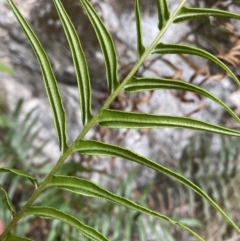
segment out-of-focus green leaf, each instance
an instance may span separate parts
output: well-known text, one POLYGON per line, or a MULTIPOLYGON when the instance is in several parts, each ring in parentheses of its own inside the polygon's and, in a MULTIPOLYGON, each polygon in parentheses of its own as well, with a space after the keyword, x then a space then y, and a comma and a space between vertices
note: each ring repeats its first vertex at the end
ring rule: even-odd
POLYGON ((7 193, 4 188, 0 185, 0 189, 4 194, 6 201, 7 206, 13 217, 15 215, 15 211, 12 203, 7 193))
POLYGON ((145 228, 144 224, 143 223, 142 219, 138 219, 136 222, 138 229, 139 233, 140 241, 146 241, 147 237, 146 238, 146 233, 144 232, 145 228))
POLYGON ((85 56, 81 46, 81 44, 76 31, 73 25, 60 0, 54 0, 54 3, 63 26, 70 47, 75 68, 76 75, 77 77, 78 87, 80 99, 80 103, 82 116, 83 125, 85 125, 89 122, 92 117, 91 110, 91 92, 90 79, 89 75, 88 68, 85 56))
POLYGON ((41 69, 44 81, 45 87, 49 100, 52 109, 57 135, 58 135, 60 150, 62 154, 67 148, 66 125, 66 120, 65 111, 63 106, 62 101, 57 84, 50 62, 45 52, 38 39, 27 22, 21 14, 18 9, 15 5, 12 0, 7 0, 9 4, 19 23, 23 29, 31 45, 38 60, 40 64, 41 69))
MULTIPOLYGON (((78 172, 85 173, 96 173, 103 174, 111 178, 113 178, 117 177, 111 174, 106 173, 103 171, 96 168, 87 168, 82 165, 78 163, 74 162, 74 160, 69 160, 69 162, 64 163, 58 171, 59 176, 60 175, 71 174, 73 175, 78 172)), ((47 174, 47 169, 46 172, 47 174)))
POLYGON ((80 1, 88 16, 88 17, 92 24, 99 41, 104 57, 105 61, 107 78, 109 91, 112 94, 119 85, 118 76, 118 68, 117 57, 114 45, 111 36, 100 18, 97 13, 88 0, 78 0, 80 1))
POLYGON ((240 15, 236 13, 234 13, 227 11, 217 9, 203 8, 196 8, 182 7, 178 15, 175 17, 174 22, 175 23, 177 23, 194 19, 212 16, 215 17, 224 17, 229 18, 240 19, 240 15))
POLYGON ((126 90, 130 92, 136 92, 149 90, 166 89, 179 89, 181 90, 194 92, 207 97, 211 99, 222 106, 229 114, 239 122, 240 122, 240 120, 236 113, 229 108, 225 103, 205 89, 195 85, 179 80, 168 79, 162 78, 153 78, 147 77, 139 78, 133 77, 128 83, 125 87, 126 90))
POLYGON ((203 223, 196 219, 189 218, 187 219, 186 217, 185 219, 181 219, 178 221, 189 227, 197 228, 201 228, 203 227, 203 223))
POLYGON ((157 0, 158 15, 159 23, 158 21, 158 26, 159 30, 161 30, 169 19, 170 17, 170 12, 168 4, 168 1, 166 0, 157 0))
POLYGON ((9 172, 17 175, 20 176, 24 177, 28 179, 34 184, 36 188, 38 187, 38 183, 37 179, 33 177, 26 172, 21 170, 12 168, 8 168, 2 167, 1 169, 0 167, 0 172, 9 172))
POLYGON ((234 73, 233 73, 229 67, 228 67, 221 61, 216 57, 208 52, 202 49, 191 46, 180 44, 173 44, 159 43, 156 47, 152 52, 152 53, 159 54, 185 54, 196 55, 204 58, 209 60, 213 62, 219 66, 224 70, 234 79, 238 86, 240 83, 238 79, 234 73))
POLYGON ((127 199, 120 196, 114 194, 87 180, 81 179, 76 177, 60 176, 53 176, 50 183, 49 182, 49 186, 57 186, 64 189, 74 193, 86 196, 102 198, 104 198, 110 201, 124 206, 128 208, 134 209, 138 211, 152 215, 161 219, 163 219, 171 223, 179 226, 184 229, 188 231, 195 236, 200 240, 204 240, 202 238, 193 231, 180 223, 173 220, 164 215, 160 214, 142 206, 135 203, 127 199))
POLYGON ((17 103, 13 113, 12 116, 13 121, 14 125, 17 125, 18 120, 23 106, 23 99, 19 99, 17 103))
POLYGON ((5 130, 11 127, 11 123, 9 121, 9 117, 5 115, 1 115, 0 120, 0 128, 5 129, 5 130))
POLYGON ((74 160, 68 162, 63 164, 59 170, 58 173, 66 174, 80 172, 92 172, 92 169, 88 169, 81 165, 81 164, 74 162, 74 160))
POLYGON ((67 223, 71 226, 76 228, 81 232, 87 237, 93 240, 98 241, 108 241, 108 239, 102 235, 102 234, 90 227, 86 225, 81 222, 76 218, 70 215, 51 207, 33 206, 28 208, 25 214, 26 215, 33 215, 38 216, 43 218, 47 218, 60 220, 67 223))
POLYGON ((209 123, 186 117, 178 117, 174 116, 145 114, 141 113, 128 112, 112 110, 101 110, 100 117, 99 121, 101 126, 111 128, 161 128, 165 127, 178 128, 184 128, 198 130, 202 131, 235 136, 240 136, 240 131, 235 130, 209 123))
POLYGON ((4 73, 14 74, 14 70, 10 67, 0 62, 0 72, 6 72, 4 73))
POLYGON ((188 179, 181 175, 157 163, 138 154, 133 152, 128 149, 118 146, 108 144, 96 141, 87 140, 89 141, 78 141, 75 145, 75 150, 83 154, 89 155, 110 156, 119 157, 127 159, 148 167, 152 169, 165 174, 172 178, 177 180, 193 190, 197 193, 204 198, 204 200, 213 206, 239 233, 240 231, 238 227, 224 211, 200 188, 188 179))
POLYGON ((25 238, 17 236, 11 233, 7 234, 9 235, 3 240, 6 241, 34 241, 31 239, 25 238))
POLYGON ((137 37, 137 42, 138 54, 139 58, 141 57, 145 50, 144 43, 143 45, 142 29, 141 16, 139 4, 139 0, 135 0, 135 15, 136 21, 137 37))

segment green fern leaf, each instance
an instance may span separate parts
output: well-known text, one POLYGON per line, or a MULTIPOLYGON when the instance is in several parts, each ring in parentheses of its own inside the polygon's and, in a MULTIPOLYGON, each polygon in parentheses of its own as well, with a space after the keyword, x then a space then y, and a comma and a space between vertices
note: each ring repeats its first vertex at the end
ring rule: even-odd
POLYGON ((175 17, 174 22, 174 23, 178 23, 181 22, 195 19, 200 18, 212 16, 215 17, 223 17, 236 19, 240 19, 240 15, 236 13, 234 13, 227 11, 216 9, 200 8, 196 8, 182 7, 178 15, 175 17))
POLYGON ((9 235, 3 240, 6 241, 35 241, 31 239, 30 239, 17 236, 11 233, 7 234, 9 235))
POLYGON ((186 230, 192 234, 200 240, 204 240, 192 230, 185 226, 180 223, 173 220, 164 215, 160 214, 142 206, 135 203, 127 199, 112 193, 87 180, 82 179, 74 177, 60 176, 53 176, 51 181, 48 186, 58 186, 58 187, 77 194, 87 196, 100 198, 104 198, 108 200, 117 204, 119 204, 131 209, 135 209, 136 210, 147 214, 152 215, 158 218, 163 219, 173 224, 177 225, 186 230))
POLYGON ((67 148, 66 125, 66 117, 65 112, 55 77, 52 70, 50 62, 44 50, 36 36, 27 22, 21 14, 15 5, 12 0, 8 0, 8 2, 17 19, 19 23, 23 29, 27 37, 40 64, 41 69, 44 81, 45 87, 53 113, 55 126, 58 135, 60 150, 62 154, 67 148))
POLYGON ((13 205, 7 193, 4 188, 0 185, 0 189, 3 193, 5 197, 7 206, 13 217, 15 216, 15 210, 13 205))
POLYGON ((111 36, 100 18, 88 0, 78 0, 80 1, 88 16, 88 17, 92 24, 99 41, 104 57, 105 61, 107 77, 109 92, 113 93, 119 85, 118 76, 118 68, 117 57, 114 45, 111 36))
POLYGON ((218 125, 212 124, 194 119, 185 117, 168 116, 147 114, 130 112, 119 111, 113 110, 102 110, 100 114, 100 125, 105 127, 112 128, 161 128, 165 127, 180 128, 184 128, 198 130, 202 131, 235 136, 240 136, 240 132, 239 131, 223 127, 218 125))
POLYGON ((75 150, 82 154, 91 155, 110 156, 119 157, 133 161, 140 164, 148 167, 152 169, 165 174, 172 178, 173 178, 182 183, 193 190, 197 193, 204 198, 204 200, 213 206, 239 233, 240 231, 238 227, 228 216, 206 193, 200 188, 183 176, 155 162, 129 150, 125 148, 96 141, 92 141, 80 141, 75 144, 75 150))
POLYGON ((54 3, 61 21, 64 28, 65 33, 67 37, 71 51, 76 73, 78 85, 80 100, 81 111, 82 115, 82 119, 83 125, 85 125, 89 122, 92 117, 91 110, 91 92, 90 79, 89 75, 88 68, 85 56, 81 46, 81 44, 76 31, 60 0, 54 0, 54 3))
POLYGON ((135 0, 135 15, 136 21, 137 37, 137 46, 139 59, 141 57, 145 50, 145 48, 143 42, 142 31, 141 16, 139 4, 139 0, 135 0))
POLYGON ((224 70, 234 79, 238 86, 239 85, 240 87, 240 83, 238 79, 235 74, 231 71, 229 67, 228 67, 221 61, 216 57, 208 52, 202 49, 191 46, 180 44, 171 44, 159 43, 156 47, 152 52, 152 53, 159 54, 187 54, 196 55, 202 57, 211 61, 218 65, 224 70))
POLYGON ((139 78, 133 77, 128 83, 125 87, 125 89, 129 92, 136 92, 149 90, 166 89, 177 89, 181 90, 194 92, 199 94, 203 96, 205 96, 219 104, 234 118, 239 122, 240 122, 240 120, 236 113, 222 101, 214 95, 209 92, 203 88, 200 87, 192 84, 191 83, 187 83, 181 80, 177 80, 161 78, 155 78, 147 77, 139 78))
POLYGON ((44 218, 57 219, 67 223, 71 226, 76 228, 81 232, 87 237, 93 240, 98 241, 108 241, 108 239, 106 238, 101 234, 97 231, 81 222, 76 218, 70 215, 51 207, 33 206, 28 208, 25 215, 33 215, 38 216, 44 218))
POLYGON ((38 183, 37 179, 33 177, 26 172, 22 170, 11 168, 0 168, 0 172, 9 172, 17 175, 20 176, 24 177, 28 179, 34 184, 36 188, 38 187, 38 183))
POLYGON ((161 30, 169 19, 170 17, 170 11, 168 5, 168 1, 166 0, 157 0, 158 16, 159 21, 158 26, 159 30, 161 30))

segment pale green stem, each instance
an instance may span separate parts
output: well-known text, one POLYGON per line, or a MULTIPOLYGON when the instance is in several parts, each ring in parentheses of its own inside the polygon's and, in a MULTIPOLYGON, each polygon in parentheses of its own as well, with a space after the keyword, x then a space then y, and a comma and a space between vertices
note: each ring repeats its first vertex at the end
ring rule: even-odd
POLYGON ((183 0, 167 22, 163 28, 157 36, 152 43, 145 51, 140 59, 136 63, 133 67, 127 76, 119 86, 109 97, 98 113, 95 115, 83 129, 79 135, 73 143, 65 152, 60 158, 49 174, 47 176, 39 187, 35 190, 30 198, 23 207, 15 216, 10 222, 0 237, 0 241, 3 241, 4 239, 10 231, 16 224, 24 215, 26 211, 33 203, 36 199, 47 186, 50 181, 52 177, 59 169, 64 162, 74 150, 74 146, 77 141, 82 140, 89 130, 98 122, 99 116, 102 110, 108 108, 109 106, 118 95, 124 88, 127 83, 131 79, 142 64, 156 46, 170 25, 174 20, 174 19, 182 7, 183 7, 187 0, 183 0))

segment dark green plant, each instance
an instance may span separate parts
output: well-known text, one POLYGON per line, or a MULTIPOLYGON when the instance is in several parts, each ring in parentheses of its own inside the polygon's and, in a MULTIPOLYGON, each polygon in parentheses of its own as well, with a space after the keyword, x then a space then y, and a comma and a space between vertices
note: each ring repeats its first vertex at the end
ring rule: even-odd
MULTIPOLYGON (((75 194, 80 195, 106 199, 117 204, 163 219, 188 231, 200 240, 205 240, 186 225, 131 201, 119 195, 114 194, 87 180, 73 176, 56 175, 62 165, 72 153, 78 152, 85 155, 102 155, 120 157, 143 165, 165 174, 195 191, 207 202, 221 214, 236 231, 240 233, 240 229, 235 223, 209 195, 187 178, 171 170, 128 149, 118 146, 93 140, 84 140, 85 136, 94 125, 98 124, 106 128, 161 128, 166 127, 185 128, 240 137, 240 131, 202 121, 189 118, 172 116, 164 116, 130 112, 108 109, 111 104, 122 90, 133 92, 158 89, 178 89, 195 92, 213 100, 224 108, 239 123, 239 117, 221 100, 203 88, 178 80, 147 77, 139 78, 134 75, 147 57, 151 54, 186 54, 197 55, 211 61, 220 67, 240 86, 239 80, 227 65, 205 50, 186 45, 159 42, 171 24, 210 16, 240 19, 240 15, 233 13, 216 9, 189 8, 184 6, 187 0, 182 0, 174 12, 170 13, 167 0, 157 0, 156 6, 159 14, 159 33, 150 45, 146 49, 142 41, 141 24, 141 18, 137 0, 135 5, 138 45, 138 59, 126 78, 120 84, 118 76, 117 58, 113 42, 109 33, 97 13, 88 0, 79 0, 93 26, 101 47, 105 61, 109 97, 97 114, 92 115, 91 106, 91 89, 87 65, 80 41, 70 20, 60 1, 54 0, 55 6, 62 24, 70 46, 78 82, 83 128, 74 142, 69 145, 67 140, 65 112, 54 74, 47 56, 42 46, 12 0, 7 0, 30 42, 40 64, 47 93, 52 110, 61 153, 58 161, 43 181, 38 181, 27 173, 14 169, 15 174, 26 177, 34 183, 35 189, 20 211, 15 212, 8 197, 8 203, 13 216, 0 238, 0 240, 28 240, 16 236, 11 231, 23 217, 34 215, 44 218, 58 219, 77 229, 90 239, 97 240, 108 240, 105 236, 91 227, 84 224, 77 218, 53 207, 38 205, 33 205, 46 188, 60 188, 75 194)), ((1 168, 2 171, 14 171, 11 169, 1 168)))

